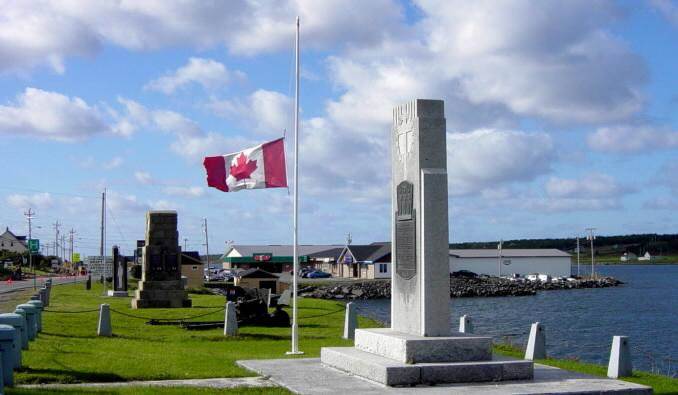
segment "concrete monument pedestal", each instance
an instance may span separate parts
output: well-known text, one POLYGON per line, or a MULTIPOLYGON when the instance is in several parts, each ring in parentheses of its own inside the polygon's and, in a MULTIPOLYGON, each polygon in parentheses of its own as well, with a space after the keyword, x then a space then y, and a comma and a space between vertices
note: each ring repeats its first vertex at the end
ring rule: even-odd
POLYGON ((449 277, 448 254, 449 244, 446 145, 446 125, 443 102, 438 100, 416 100, 396 107, 393 112, 392 155, 392 257, 393 266, 391 301, 391 329, 360 329, 355 331, 355 347, 321 349, 321 364, 386 385, 409 385, 533 379, 533 365, 531 361, 492 360, 491 338, 463 333, 451 334, 449 304, 449 277))

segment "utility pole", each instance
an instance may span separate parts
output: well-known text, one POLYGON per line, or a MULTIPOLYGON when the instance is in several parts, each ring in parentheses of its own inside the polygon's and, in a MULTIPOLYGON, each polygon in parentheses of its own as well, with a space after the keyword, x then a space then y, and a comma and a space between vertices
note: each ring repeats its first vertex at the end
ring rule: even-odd
POLYGON ((595 279, 595 268, 594 247, 594 243, 595 237, 594 232, 597 228, 585 228, 588 233, 587 240, 590 240, 591 250, 591 277, 595 279))
POLYGON ((28 232, 29 246, 28 250, 29 254, 29 267, 33 274, 33 282, 34 290, 38 289, 37 288, 35 271, 33 267, 32 258, 32 252, 30 246, 31 241, 32 237, 32 220, 34 217, 35 211, 34 213, 30 207, 27 212, 24 213, 28 222, 28 232))
POLYGON ((500 240, 499 244, 498 245, 498 277, 501 277, 502 275, 502 270, 501 266, 502 256, 503 240, 500 240))
POLYGON ((104 278, 104 296, 107 292, 106 287, 106 273, 105 250, 105 214, 106 190, 105 188, 102 194, 101 211, 101 233, 100 246, 101 266, 104 278))
POLYGON ((576 243, 577 261, 577 275, 579 278, 580 274, 580 239, 578 234, 576 237, 576 243))
POLYGON ((72 227, 71 230, 69 232, 69 241, 70 243, 69 256, 72 264, 74 264, 73 259, 73 252, 74 234, 76 233, 72 227))
POLYGON ((67 260, 66 245, 66 236, 67 235, 63 234, 61 236, 61 246, 62 258, 62 262, 64 262, 67 260))
POLYGON ((209 252, 208 233, 207 218, 203 218, 203 225, 205 237, 206 255, 206 259, 208 270, 210 267, 210 259, 209 252))
POLYGON ((53 226, 55 230, 55 245, 54 256, 59 257, 58 251, 59 235, 59 228, 61 225, 57 219, 56 223, 53 224, 53 226))

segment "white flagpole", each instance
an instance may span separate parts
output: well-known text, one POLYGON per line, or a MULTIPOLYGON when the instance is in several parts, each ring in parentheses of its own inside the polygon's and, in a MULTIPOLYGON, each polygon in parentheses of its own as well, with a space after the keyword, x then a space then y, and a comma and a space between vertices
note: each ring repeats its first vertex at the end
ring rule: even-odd
POLYGON ((291 351, 287 352, 288 355, 303 354, 303 352, 299 351, 298 342, 297 307, 297 285, 299 267, 298 256, 298 207, 299 177, 298 164, 299 142, 299 120, 298 116, 299 112, 299 25, 299 17, 296 17, 296 24, 295 53, 295 104, 294 127, 294 191, 293 214, 293 279, 292 302, 292 330, 291 351))

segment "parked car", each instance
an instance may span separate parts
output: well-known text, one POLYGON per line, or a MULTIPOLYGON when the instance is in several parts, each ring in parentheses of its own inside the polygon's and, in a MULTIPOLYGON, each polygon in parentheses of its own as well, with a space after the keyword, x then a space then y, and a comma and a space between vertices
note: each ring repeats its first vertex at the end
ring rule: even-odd
POLYGON ((332 274, 321 271, 313 271, 307 274, 307 278, 328 278, 332 276, 330 275, 332 274))

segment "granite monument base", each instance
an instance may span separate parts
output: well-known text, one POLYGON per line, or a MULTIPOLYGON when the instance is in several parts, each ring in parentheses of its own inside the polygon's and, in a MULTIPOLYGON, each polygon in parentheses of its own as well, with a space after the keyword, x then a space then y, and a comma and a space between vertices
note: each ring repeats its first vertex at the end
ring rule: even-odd
POLYGON ((533 378, 533 361, 519 360, 493 359, 491 350, 492 344, 490 337, 459 333, 446 337, 429 337, 413 335, 395 331, 386 328, 376 329, 357 329, 355 333, 355 347, 327 347, 321 349, 321 360, 322 364, 372 381, 391 386, 410 385, 425 385, 513 380, 527 380, 533 378))
POLYGON ((171 308, 192 307, 192 301, 188 297, 188 293, 181 288, 181 280, 171 280, 169 281, 143 281, 139 282, 139 288, 135 292, 135 296, 132 302, 132 308, 171 308))
POLYGON ((109 290, 108 289, 107 294, 109 297, 128 297, 129 295, 127 291, 122 291, 109 290))

